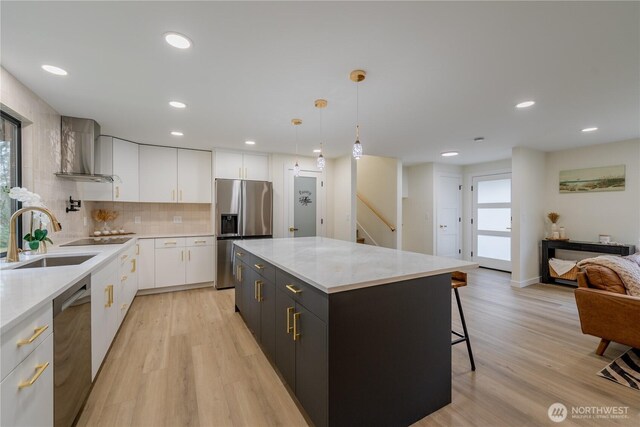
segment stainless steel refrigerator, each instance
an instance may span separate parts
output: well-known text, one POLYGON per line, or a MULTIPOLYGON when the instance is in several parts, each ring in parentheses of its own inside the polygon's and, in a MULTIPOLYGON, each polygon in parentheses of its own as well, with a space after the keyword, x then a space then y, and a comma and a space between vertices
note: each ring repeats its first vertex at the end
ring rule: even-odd
POLYGON ((273 210, 273 194, 271 182, 222 179, 215 179, 216 199, 217 275, 215 284, 217 289, 234 287, 232 241, 240 239, 263 238, 272 238, 273 210))

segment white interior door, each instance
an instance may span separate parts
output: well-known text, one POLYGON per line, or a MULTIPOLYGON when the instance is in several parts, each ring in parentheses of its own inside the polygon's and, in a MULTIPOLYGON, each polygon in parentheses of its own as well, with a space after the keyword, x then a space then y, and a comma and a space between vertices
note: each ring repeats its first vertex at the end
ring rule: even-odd
POLYGON ((461 258, 461 208, 462 200, 461 193, 462 177, 459 175, 451 175, 443 174, 438 176, 438 180, 436 206, 436 254, 440 256, 457 258, 461 258))
POLYGON ((473 177, 473 258, 481 266, 510 272, 512 270, 511 263, 511 173, 473 177))
POLYGON ((298 177, 293 177, 293 169, 285 168, 285 175, 287 178, 285 181, 285 210, 286 215, 284 236, 293 237, 325 236, 325 206, 326 202, 325 198, 324 177, 321 171, 301 171, 298 177))

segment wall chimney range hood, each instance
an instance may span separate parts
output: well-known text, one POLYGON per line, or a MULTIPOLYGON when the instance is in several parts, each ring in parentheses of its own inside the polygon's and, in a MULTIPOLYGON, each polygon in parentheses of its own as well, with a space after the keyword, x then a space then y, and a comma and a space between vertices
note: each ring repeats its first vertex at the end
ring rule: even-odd
POLYGON ((96 121, 89 119, 77 118, 61 116, 61 171, 55 174, 60 178, 76 181, 91 182, 103 182, 110 183, 114 181, 114 177, 108 173, 112 172, 99 170, 100 161, 97 157, 101 151, 96 149, 99 142, 100 130, 100 126, 96 121))

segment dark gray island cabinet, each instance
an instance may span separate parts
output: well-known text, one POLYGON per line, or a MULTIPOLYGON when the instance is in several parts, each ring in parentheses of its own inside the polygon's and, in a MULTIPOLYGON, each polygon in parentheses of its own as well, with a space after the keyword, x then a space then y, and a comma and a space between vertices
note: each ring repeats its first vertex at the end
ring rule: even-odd
MULTIPOLYGON (((262 247, 268 242, 254 244, 243 241, 234 245, 236 287, 235 292, 236 308, 266 355, 279 371, 289 388, 316 426, 386 426, 409 425, 451 402, 451 302, 450 271, 457 269, 450 266, 448 272, 396 281, 374 284, 354 283, 322 289, 318 283, 302 279, 314 276, 314 272, 295 271, 296 263, 288 254, 273 255, 262 247)), ((474 265, 450 259, 461 268, 474 265)), ((337 244, 329 239, 320 239, 323 245, 337 244)), ((312 256, 313 250, 305 254, 297 253, 292 257, 312 256)), ((295 240, 291 239, 264 239, 275 241, 295 240)), ((280 249, 281 242, 269 249, 280 249)), ((299 250, 303 242, 294 244, 299 250)), ((325 264, 326 268, 336 268, 325 264)))

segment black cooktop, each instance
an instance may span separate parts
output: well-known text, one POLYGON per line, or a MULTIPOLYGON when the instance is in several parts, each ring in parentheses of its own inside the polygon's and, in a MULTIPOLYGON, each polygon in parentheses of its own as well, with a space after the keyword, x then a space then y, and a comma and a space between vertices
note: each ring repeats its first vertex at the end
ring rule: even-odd
POLYGON ((121 244, 125 243, 131 239, 131 237, 115 237, 108 237, 88 238, 77 240, 59 246, 85 246, 96 245, 117 244, 121 244))

